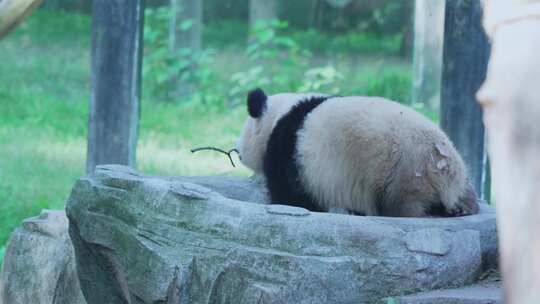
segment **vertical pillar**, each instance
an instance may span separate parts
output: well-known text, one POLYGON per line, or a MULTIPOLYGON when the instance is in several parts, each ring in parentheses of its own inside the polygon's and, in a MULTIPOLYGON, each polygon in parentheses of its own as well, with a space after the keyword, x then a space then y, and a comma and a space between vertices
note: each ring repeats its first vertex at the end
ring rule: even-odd
POLYGON ((482 15, 482 8, 479 0, 447 0, 445 11, 445 30, 443 56, 443 66, 441 96, 441 126, 453 142, 465 161, 469 170, 471 180, 477 193, 483 197, 485 192, 490 189, 484 189, 482 181, 486 178, 486 168, 484 158, 484 129, 482 121, 482 111, 476 100, 475 95, 485 78, 490 49, 488 39, 482 27, 481 21, 482 15))
POLYGON ((140 100, 143 22, 144 16, 144 0, 94 0, 92 6, 92 60, 91 93, 89 119, 87 161, 87 172, 92 172, 96 165, 110 163, 128 165, 134 167, 136 162, 136 148, 138 133, 138 124, 140 108, 140 100))

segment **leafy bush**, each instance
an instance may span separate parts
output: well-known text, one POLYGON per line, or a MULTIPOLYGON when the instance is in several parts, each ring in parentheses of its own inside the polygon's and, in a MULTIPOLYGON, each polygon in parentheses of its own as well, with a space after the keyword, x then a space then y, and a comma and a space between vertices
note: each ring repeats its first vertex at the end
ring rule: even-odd
MULTIPOLYGON (((388 35, 384 35, 361 30, 355 30, 342 33, 327 33, 316 30, 315 28, 303 29, 294 28, 287 24, 287 26, 277 29, 281 34, 295 41, 300 48, 308 51, 314 54, 334 54, 338 53, 351 54, 375 54, 398 55, 400 50, 402 39, 402 33, 388 35)), ((219 20, 204 25, 203 38, 207 47, 218 49, 223 49, 227 48, 240 49, 246 45, 246 38, 248 35, 248 27, 246 23, 239 20, 219 20)))
POLYGON ((352 31, 347 33, 338 35, 334 34, 326 34, 313 29, 309 29, 304 31, 296 30, 290 31, 291 38, 298 42, 300 47, 307 49, 314 53, 325 54, 334 54, 338 53, 351 54, 377 54, 398 55, 401 44, 401 34, 386 36, 382 36, 367 32, 352 31))
POLYGON ((401 35, 397 35, 380 37, 376 35, 368 33, 349 32, 348 34, 337 36, 333 42, 333 48, 327 51, 332 51, 332 49, 337 52, 361 54, 380 54, 395 55, 399 53, 401 42, 401 35))
POLYGON ((153 94, 163 97, 169 97, 168 93, 173 85, 172 78, 177 75, 178 69, 189 65, 189 62, 185 64, 181 58, 182 54, 172 54, 169 49, 168 43, 168 33, 167 24, 171 16, 171 11, 165 7, 145 9, 144 46, 143 79, 143 86, 153 94))
POLYGON ((275 19, 275 20, 258 20, 250 33, 250 43, 246 50, 246 52, 250 60, 255 61, 263 59, 264 60, 268 60, 277 58, 287 60, 291 54, 294 60, 300 55, 310 55, 301 51, 296 41, 285 34, 284 31, 289 27, 287 22, 275 19))
POLYGON ((364 94, 370 96, 380 96, 406 104, 410 104, 411 75, 408 70, 398 69, 386 69, 381 71, 379 75, 370 79, 364 91, 364 94))
MULTIPOLYGON (((410 74, 402 68, 380 72, 372 71, 376 74, 361 86, 349 73, 346 78, 340 69, 344 66, 338 62, 329 64, 319 56, 313 56, 313 52, 320 54, 325 53, 335 58, 344 54, 386 53, 391 54, 399 51, 400 36, 380 38, 372 34, 353 32, 333 37, 313 30, 301 31, 290 28, 287 22, 279 20, 261 20, 251 30, 247 46, 246 25, 235 21, 221 22, 222 29, 215 28, 215 24, 205 31, 207 38, 220 32, 227 34, 214 45, 230 46, 229 50, 223 50, 219 53, 208 47, 201 51, 195 52, 189 49, 183 49, 173 53, 168 48, 168 38, 170 11, 165 7, 147 10, 145 34, 144 86, 153 98, 175 101, 189 102, 208 108, 221 109, 239 104, 244 98, 246 92, 256 87, 262 87, 270 93, 285 92, 324 92, 334 94, 348 95, 352 93, 383 96, 403 102, 409 102, 410 74), (246 45, 243 52, 239 55, 242 45, 246 45), (347 89, 354 83, 353 91, 347 89)), ((183 30, 188 30, 191 24, 183 24, 183 30)))
POLYGON ((71 44, 75 40, 79 43, 82 39, 84 44, 90 41, 90 35, 88 35, 91 22, 89 15, 63 12, 55 12, 42 10, 34 14, 18 27, 14 34, 17 35, 28 35, 27 38, 30 38, 36 42, 45 43, 53 41, 71 44))
POLYGON ((220 20, 207 24, 203 27, 203 39, 206 47, 217 49, 233 48, 236 49, 245 47, 249 30, 246 21, 230 19, 231 20, 220 20))
MULTIPOLYGON (((145 10, 145 16, 147 21, 144 29, 145 43, 145 52, 143 70, 144 85, 152 95, 160 99, 173 100, 180 98, 186 100, 199 102, 205 105, 214 104, 219 97, 212 93, 216 75, 210 67, 213 61, 214 52, 210 49, 195 51, 189 48, 182 48, 174 52, 169 48, 168 41, 169 28, 168 26, 172 11, 166 7, 159 7, 145 10)), ((189 19, 179 24, 180 30, 185 31, 189 30, 193 24, 189 19)))
POLYGON ((250 42, 245 51, 245 53, 251 65, 249 69, 235 73, 231 78, 232 83, 229 92, 229 97, 235 99, 249 90, 255 87, 270 87, 270 90, 278 92, 287 91, 295 91, 302 83, 303 71, 307 69, 311 55, 309 52, 299 46, 295 40, 284 34, 284 30, 288 28, 288 23, 283 21, 277 20, 264 21, 262 20, 257 22, 250 34, 250 42))
POLYGON ((306 92, 323 92, 333 94, 340 94, 340 88, 338 83, 344 79, 343 75, 332 66, 325 66, 327 67, 314 68, 310 69, 305 72, 304 81, 302 85, 299 89, 299 91, 306 92))
POLYGON ((381 35, 393 35, 401 33, 410 25, 413 12, 414 1, 410 0, 365 0, 361 1, 352 1, 345 9, 333 8, 327 4, 319 18, 317 27, 319 31, 334 33, 345 32, 353 30, 374 33, 381 35))

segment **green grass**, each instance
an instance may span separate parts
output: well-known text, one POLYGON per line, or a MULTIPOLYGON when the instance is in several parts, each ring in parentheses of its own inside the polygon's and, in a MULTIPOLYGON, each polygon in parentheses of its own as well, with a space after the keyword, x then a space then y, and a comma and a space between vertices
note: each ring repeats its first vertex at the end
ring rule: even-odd
POLYGON ((11 232, 25 218, 36 215, 43 209, 61 209, 75 179, 84 173, 84 139, 86 132, 86 101, 88 97, 89 80, 88 73, 89 54, 86 50, 89 43, 88 35, 82 29, 81 23, 89 24, 87 18, 62 14, 52 15, 46 12, 40 12, 31 18, 9 37, 0 42, 0 55, 2 61, 0 71, 0 248, 6 243, 11 232))
MULTIPOLYGON (((76 179, 84 174, 85 163, 88 105, 90 86, 90 21, 88 16, 44 11, 38 11, 31 16, 28 21, 0 43, 0 147, 0 262, 10 234, 22 219, 39 214, 41 209, 62 209, 76 179)), ((232 168, 225 156, 214 152, 189 153, 190 148, 209 145, 225 148, 233 147, 247 113, 243 107, 209 109, 193 103, 179 101, 174 103, 159 102, 144 89, 137 156, 138 169, 148 174, 165 175, 208 175, 223 174, 246 175, 250 172, 244 167, 232 168)), ((356 94, 368 94, 381 95, 407 102, 410 79, 410 65, 400 60, 372 55, 350 55, 354 52, 314 56, 310 63, 313 67, 332 66, 344 76, 336 84, 343 95, 356 94)), ((233 73, 248 68, 240 45, 217 52, 213 66, 219 80, 227 79, 233 73)), ((230 40, 239 44, 246 40, 245 39, 214 41, 214 46, 226 44, 230 40)), ((237 24, 225 31, 230 35, 243 29, 237 24)), ((211 29, 204 34, 210 39, 216 35, 211 29)), ((369 38, 375 44, 392 43, 369 38)), ((228 104, 244 104, 241 98, 228 104)), ((226 96, 227 91, 217 93, 226 96)))

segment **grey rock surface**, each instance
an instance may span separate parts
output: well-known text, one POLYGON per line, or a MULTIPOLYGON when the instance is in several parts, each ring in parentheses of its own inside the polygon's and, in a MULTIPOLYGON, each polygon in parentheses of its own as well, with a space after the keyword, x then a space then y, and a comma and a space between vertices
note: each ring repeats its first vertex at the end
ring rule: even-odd
POLYGON ((377 303, 386 297, 470 284, 490 265, 496 265, 495 214, 485 205, 479 215, 456 218, 400 218, 364 217, 324 213, 314 213, 295 207, 274 205, 268 206, 240 201, 242 195, 228 198, 194 180, 148 177, 130 169, 118 166, 99 166, 94 175, 79 179, 74 187, 67 205, 67 214, 70 220, 69 231, 74 246, 81 285, 88 303, 377 303))
POLYGON ((12 235, 6 253, 0 278, 0 304, 82 304, 86 303, 80 288, 75 267, 73 248, 67 232, 68 221, 64 211, 50 211, 44 210, 39 216, 25 220, 20 228, 16 229, 12 235))
POLYGON ((219 193, 225 197, 232 199, 263 204, 268 204, 270 201, 266 189, 264 185, 264 181, 262 177, 254 176, 247 179, 242 177, 226 176, 195 176, 191 177, 168 177, 167 180, 173 181, 188 182, 200 185, 219 193))
POLYGON ((502 304, 503 302, 502 290, 500 281, 496 281, 468 286, 454 289, 430 291, 397 298, 395 302, 398 304, 502 304))

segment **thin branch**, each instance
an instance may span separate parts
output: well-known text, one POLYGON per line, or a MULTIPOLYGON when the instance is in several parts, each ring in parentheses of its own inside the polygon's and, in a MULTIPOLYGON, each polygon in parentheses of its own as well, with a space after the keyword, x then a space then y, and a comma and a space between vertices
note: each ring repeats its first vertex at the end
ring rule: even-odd
POLYGON ((191 149, 192 154, 193 153, 204 150, 210 150, 218 152, 220 152, 227 155, 233 167, 235 167, 231 154, 233 152, 239 153, 240 152, 236 149, 231 149, 228 151, 223 150, 218 148, 212 147, 201 147, 199 148, 191 149))

